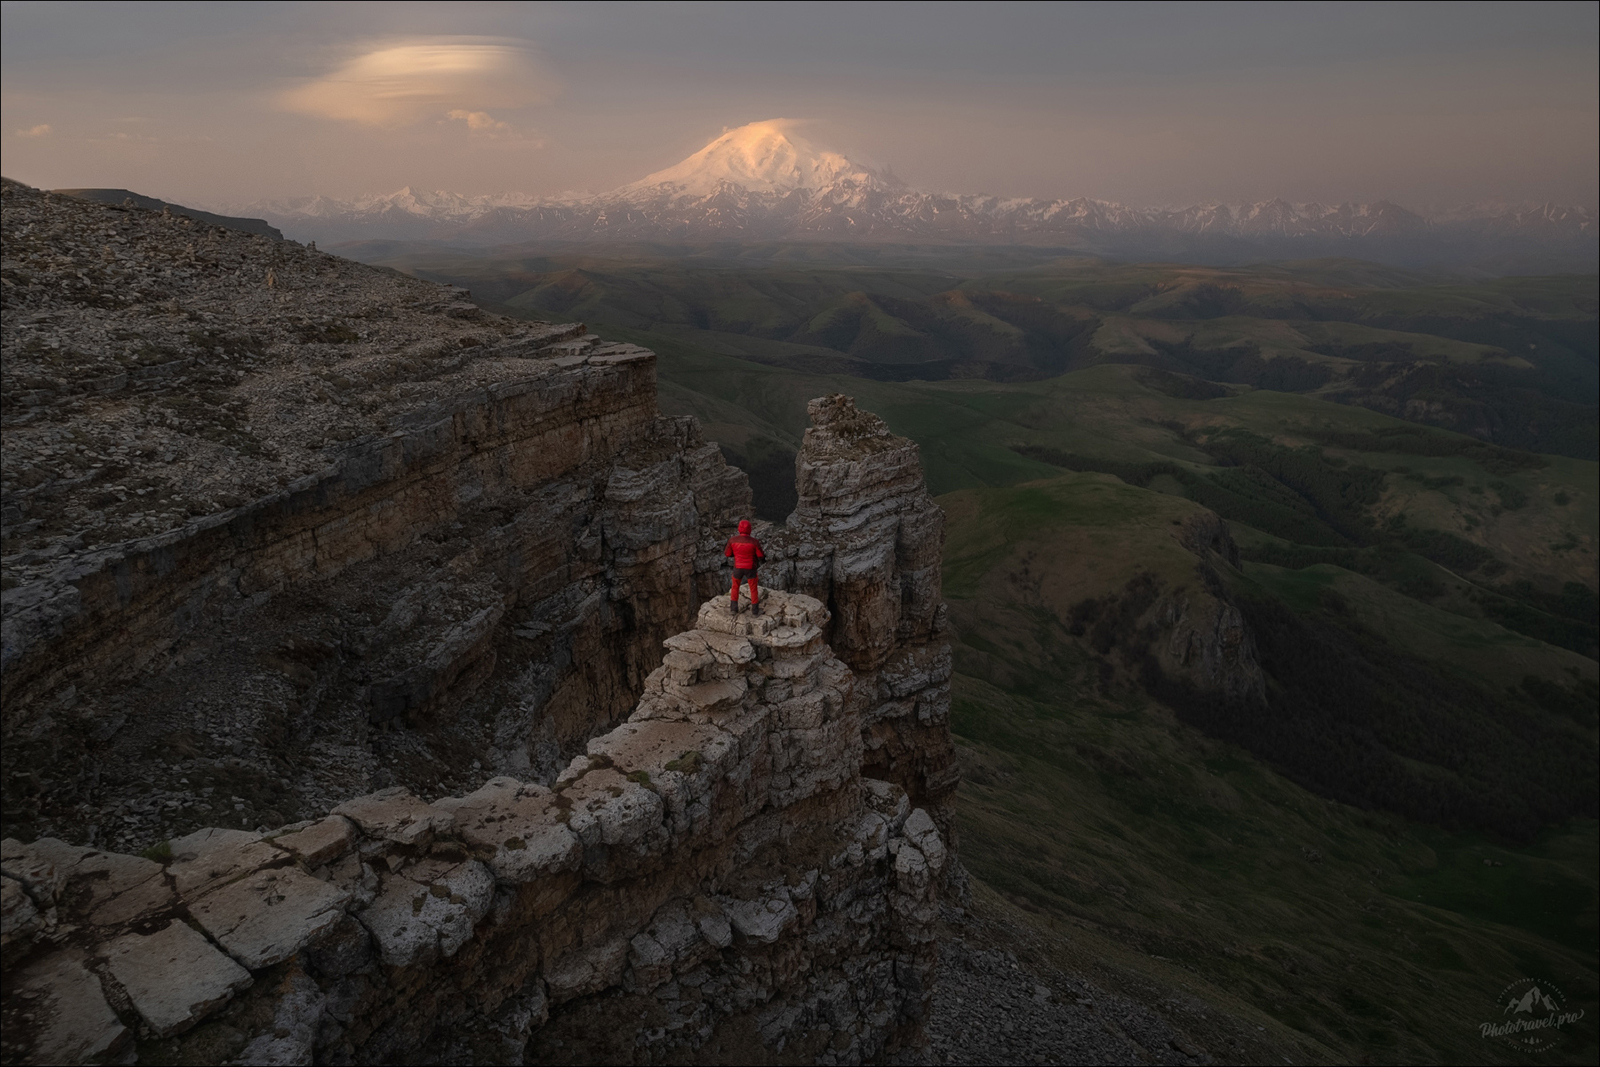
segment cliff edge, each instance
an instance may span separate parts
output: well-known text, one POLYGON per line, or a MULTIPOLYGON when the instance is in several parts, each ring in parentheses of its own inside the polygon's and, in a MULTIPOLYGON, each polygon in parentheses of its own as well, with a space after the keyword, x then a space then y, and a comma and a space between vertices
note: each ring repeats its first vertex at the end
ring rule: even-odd
POLYGON ((943 516, 927 496, 915 448, 842 396, 818 399, 797 467, 801 507, 772 542, 762 615, 728 609, 720 541, 749 504, 748 482, 689 421, 656 412, 653 353, 588 337, 581 326, 517 322, 482 313, 460 292, 170 214, 48 195, 5 183, 4 751, 6 836, 3 849, 4 1062, 860 1062, 921 1044, 932 991, 938 896, 961 889, 950 830, 949 655, 937 580, 943 516))

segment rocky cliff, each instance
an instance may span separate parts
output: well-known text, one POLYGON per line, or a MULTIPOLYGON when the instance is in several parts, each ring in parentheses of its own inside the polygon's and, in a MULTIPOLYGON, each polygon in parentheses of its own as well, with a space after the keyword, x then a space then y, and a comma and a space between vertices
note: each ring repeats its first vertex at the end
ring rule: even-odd
POLYGON ((774 543, 762 615, 730 612, 722 589, 720 540, 749 503, 748 483, 688 421, 656 413, 652 353, 587 337, 581 328, 484 316, 458 292, 240 233, 200 231, 191 219, 50 196, 7 182, 5 506, 5 1062, 472 1062, 786 1059, 853 1063, 919 1041, 931 992, 937 895, 958 867, 950 850, 949 656, 937 581, 943 516, 927 497, 915 449, 841 396, 816 401, 798 466, 801 506, 774 543))
POLYGON ((497 772, 553 776, 585 741, 629 712, 666 636, 685 627, 718 578, 717 533, 748 506, 748 484, 688 422, 657 415, 652 353, 597 341, 575 325, 530 324, 484 315, 457 291, 227 230, 195 235, 193 220, 39 194, 11 183, 5 187, 8 241, 6 332, 4 699, 7 829, 127 848, 206 825, 275 826, 371 789, 401 783, 437 796, 497 772), (177 369, 141 378, 152 348, 177 369))
POLYGON ((203 828, 137 858, 49 840, 5 842, 6 1062, 440 1062, 743 1062, 778 1054, 796 1062, 856 1062, 917 1040, 925 1019, 935 958, 936 881, 951 859, 932 818, 894 784, 861 777, 863 711, 873 702, 823 640, 830 613, 806 595, 769 592, 763 616, 735 615, 717 598, 702 606, 695 627, 669 639, 666 662, 648 676, 640 705, 622 726, 591 740, 549 787, 504 776, 430 805, 400 786, 351 800, 324 817, 266 832, 203 828))
POLYGON ((939 594, 945 516, 927 493, 916 444, 891 434, 879 416, 858 410, 851 398, 835 395, 810 402, 810 425, 796 460, 799 503, 784 529, 770 539, 770 579, 827 603, 833 615, 828 639, 838 655, 855 671, 867 705, 864 719, 866 764, 871 775, 894 782, 935 815, 946 836, 954 834, 950 803, 960 777, 947 727, 951 657, 946 635, 948 613, 939 594))

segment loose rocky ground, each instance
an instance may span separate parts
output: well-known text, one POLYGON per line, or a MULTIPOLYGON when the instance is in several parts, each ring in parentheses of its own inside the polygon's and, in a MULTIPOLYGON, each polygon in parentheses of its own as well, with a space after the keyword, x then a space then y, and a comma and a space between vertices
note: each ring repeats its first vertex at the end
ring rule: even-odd
POLYGON ((97 204, 39 191, 7 179, 3 187, 5 245, 3 277, 5 447, 0 473, 5 512, 4 569, 7 589, 76 551, 170 530, 189 518, 237 506, 326 466, 344 441, 389 431, 394 417, 436 398, 516 376, 521 358, 581 332, 581 327, 523 323, 484 314, 460 291, 336 257, 306 246, 206 224, 180 215, 97 204))
MULTIPOLYGON (((359 566, 342 600, 326 580, 287 598, 239 588, 238 574, 222 574, 223 601, 187 604, 186 642, 147 641, 156 658, 109 678, 78 670, 23 716, 11 659, 25 643, 9 628, 30 603, 80 596, 74 585, 120 551, 129 556, 158 536, 178 545, 209 521, 337 469, 353 452, 450 415, 438 406, 491 386, 552 380, 596 353, 616 352, 574 324, 527 323, 484 314, 459 290, 175 214, 89 202, 4 182, 3 450, 0 454, 0 573, 7 624, 5 819, 9 834, 54 836, 132 852, 203 826, 277 826, 372 788, 403 782, 430 796, 470 790, 491 774, 488 740, 458 722, 428 744, 409 731, 371 729, 360 699, 336 716, 336 676, 357 689, 419 666, 454 633, 495 604, 508 607, 504 659, 535 669, 553 636, 529 615, 542 601, 564 623, 614 563, 592 536, 575 552, 571 532, 552 532, 551 546, 484 551, 480 541, 525 509, 576 530, 592 522, 607 470, 586 471, 582 484, 507 503, 466 485, 439 507, 453 513, 402 550, 359 566), (531 567, 545 556, 575 571, 564 589, 538 587, 535 603, 519 607, 483 573, 512 554, 531 567), (352 655, 372 662, 339 674, 352 655)), ((626 458, 653 470, 688 447, 670 419, 626 458)))

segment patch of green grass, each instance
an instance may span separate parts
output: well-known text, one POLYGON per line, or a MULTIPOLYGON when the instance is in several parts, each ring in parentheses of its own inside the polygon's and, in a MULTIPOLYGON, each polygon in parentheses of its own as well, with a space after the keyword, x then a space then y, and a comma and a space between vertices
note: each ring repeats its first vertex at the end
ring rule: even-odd
POLYGON ((170 841, 164 840, 141 851, 139 855, 144 858, 163 864, 171 861, 173 853, 170 841))
POLYGON ((1398 877, 1385 886, 1386 892, 1405 900, 1415 900, 1476 919, 1526 931, 1569 949, 1594 955, 1600 948, 1595 880, 1582 874, 1597 869, 1600 859, 1595 850, 1600 838, 1594 820, 1575 820, 1566 826, 1550 829, 1527 849, 1508 849, 1477 834, 1448 835, 1423 829, 1417 831, 1438 856, 1435 868, 1398 877))

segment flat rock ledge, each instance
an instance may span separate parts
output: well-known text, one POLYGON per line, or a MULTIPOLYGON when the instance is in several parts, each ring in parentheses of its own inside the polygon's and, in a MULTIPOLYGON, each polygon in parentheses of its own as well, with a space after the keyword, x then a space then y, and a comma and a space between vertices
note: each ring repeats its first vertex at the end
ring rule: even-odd
POLYGON ((694 628, 671 637, 633 715, 576 757, 550 788, 505 777, 432 805, 397 787, 346 802, 324 817, 262 833, 208 827, 135 858, 50 840, 4 842, 5 1063, 184 1062, 537 1062, 581 1055, 602 1061, 653 1062, 715 1044, 722 1054, 774 1052, 822 1063, 858 1063, 919 1041, 932 990, 938 886, 952 857, 934 819, 895 783, 863 777, 863 718, 882 702, 828 646, 829 610, 805 594, 766 591, 760 616, 715 599, 701 607, 694 628))

